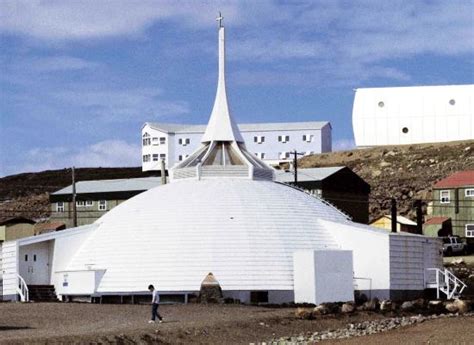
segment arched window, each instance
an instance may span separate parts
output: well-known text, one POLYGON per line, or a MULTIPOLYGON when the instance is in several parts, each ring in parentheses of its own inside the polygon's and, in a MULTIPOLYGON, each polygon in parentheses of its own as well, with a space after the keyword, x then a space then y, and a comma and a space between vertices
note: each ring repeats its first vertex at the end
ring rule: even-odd
POLYGON ((146 132, 145 132, 142 137, 142 142, 143 146, 146 146, 151 145, 151 140, 150 135, 146 132))

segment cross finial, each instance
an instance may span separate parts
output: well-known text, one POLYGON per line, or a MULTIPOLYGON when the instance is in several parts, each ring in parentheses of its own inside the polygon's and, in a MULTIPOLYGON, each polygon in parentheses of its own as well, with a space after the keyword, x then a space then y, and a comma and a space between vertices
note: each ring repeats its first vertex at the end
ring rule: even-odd
POLYGON ((220 22, 219 23, 219 27, 222 27, 222 21, 224 18, 221 14, 220 10, 219 12, 219 15, 216 19, 216 21, 220 22))

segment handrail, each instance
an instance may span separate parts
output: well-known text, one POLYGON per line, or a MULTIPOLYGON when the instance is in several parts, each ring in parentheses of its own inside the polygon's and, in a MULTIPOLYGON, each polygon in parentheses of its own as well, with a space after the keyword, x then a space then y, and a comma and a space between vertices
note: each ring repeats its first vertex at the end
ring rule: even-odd
POLYGON ((452 299, 455 295, 459 296, 463 291, 467 287, 465 283, 453 274, 450 270, 446 269, 432 268, 427 268, 426 271, 435 271, 436 275, 435 274, 436 280, 435 282, 437 291, 437 298, 440 299, 440 291, 446 295, 448 299, 452 299))
POLYGON ((24 302, 29 302, 29 290, 27 285, 24 279, 18 274, 17 275, 17 280, 18 278, 17 285, 17 289, 16 289, 20 296, 21 301, 24 302))

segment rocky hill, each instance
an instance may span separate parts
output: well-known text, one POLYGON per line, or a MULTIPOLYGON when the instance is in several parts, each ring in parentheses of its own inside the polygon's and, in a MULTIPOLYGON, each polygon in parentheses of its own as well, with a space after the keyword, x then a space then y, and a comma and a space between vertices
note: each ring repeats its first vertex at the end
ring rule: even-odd
MULTIPOLYGON (((24 173, 0 178, 0 220, 6 218, 16 216, 20 216, 37 219, 47 218, 49 215, 49 193, 56 191, 71 184, 71 169, 63 169, 59 170, 51 170, 34 173, 24 173)), ((126 167, 124 168, 75 168, 76 181, 97 180, 127 178, 146 177, 152 174, 142 172, 140 167, 126 167)))
POLYGON ((316 167, 339 166, 344 165, 349 167, 371 185, 370 206, 370 220, 376 219, 381 215, 390 213, 390 198, 397 199, 399 213, 412 219, 416 219, 413 203, 416 199, 421 199, 424 213, 428 202, 432 199, 431 193, 433 184, 455 172, 463 170, 474 170, 474 141, 465 141, 440 144, 427 144, 379 147, 315 155, 303 158, 299 162, 299 167, 316 167))
MULTIPOLYGON (((413 219, 415 214, 413 203, 415 199, 421 199, 423 203, 423 209, 426 213, 426 205, 431 199, 431 186, 437 181, 457 171, 464 170, 474 170, 474 141, 466 141, 443 144, 433 144, 398 146, 363 149, 314 155, 303 158, 299 161, 299 167, 348 166, 370 184, 372 189, 370 201, 370 218, 374 219, 383 214, 388 214, 390 210, 390 200, 393 196, 398 202, 399 213, 413 219)), ((49 214, 48 194, 71 184, 71 171, 67 169, 21 174, 0 178, 0 218, 15 216, 23 216, 33 218, 47 218, 49 214)), ((82 168, 76 169, 76 181, 99 179, 128 178, 150 176, 142 172, 140 167, 134 168, 82 168)))

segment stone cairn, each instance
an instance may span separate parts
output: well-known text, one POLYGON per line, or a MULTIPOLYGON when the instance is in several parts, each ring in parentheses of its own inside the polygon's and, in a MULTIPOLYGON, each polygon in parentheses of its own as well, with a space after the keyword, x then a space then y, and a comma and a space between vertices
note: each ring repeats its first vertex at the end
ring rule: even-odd
POLYGON ((198 299, 198 302, 206 304, 209 303, 223 303, 223 297, 222 290, 219 283, 212 273, 209 273, 204 279, 201 284, 200 291, 198 299))

